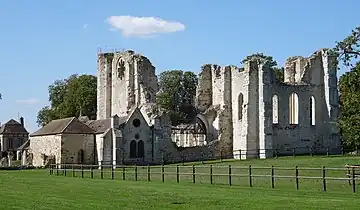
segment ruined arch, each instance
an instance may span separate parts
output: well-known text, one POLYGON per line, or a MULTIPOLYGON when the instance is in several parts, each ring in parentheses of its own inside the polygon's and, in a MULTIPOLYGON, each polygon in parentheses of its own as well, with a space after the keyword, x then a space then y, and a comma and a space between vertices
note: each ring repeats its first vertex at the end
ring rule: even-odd
POLYGON ((310 125, 313 125, 313 127, 316 123, 316 101, 314 96, 312 96, 310 97, 309 110, 309 115, 310 125))
POLYGON ((299 124, 299 98, 297 93, 295 92, 293 92, 289 97, 289 124, 299 124))
POLYGON ((244 104, 243 99, 243 95, 241 92, 238 97, 238 120, 242 120, 243 116, 243 102, 244 104))
POLYGON ((278 123, 279 115, 279 98, 277 94, 274 94, 272 98, 272 107, 273 121, 272 119, 273 123, 274 124, 278 124, 279 122, 278 123))
POLYGON ((211 134, 210 131, 209 123, 206 117, 202 114, 197 114, 196 118, 196 122, 200 125, 201 125, 204 132, 206 134, 205 141, 208 142, 210 141, 210 138, 209 138, 211 134))

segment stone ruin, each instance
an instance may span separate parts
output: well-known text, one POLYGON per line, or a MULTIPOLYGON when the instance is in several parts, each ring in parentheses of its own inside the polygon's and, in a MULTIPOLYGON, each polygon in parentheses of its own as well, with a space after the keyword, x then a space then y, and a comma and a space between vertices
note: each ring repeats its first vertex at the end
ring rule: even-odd
MULTIPOLYGON (((180 148, 174 149, 164 141, 158 149, 175 159, 184 154, 198 158, 200 153, 207 153, 208 158, 221 156, 243 159, 254 157, 266 158, 274 155, 274 151, 280 154, 287 154, 295 148, 297 153, 306 153, 311 148, 326 148, 335 153, 340 152, 341 144, 339 130, 335 124, 339 114, 339 98, 337 88, 337 74, 336 57, 330 55, 326 49, 321 49, 308 58, 298 57, 290 57, 285 63, 284 81, 277 81, 273 72, 266 61, 248 61, 243 68, 231 65, 222 67, 214 64, 202 65, 195 100, 195 105, 198 111, 195 122, 205 128, 204 132, 206 143, 188 148, 180 148)), ((103 53, 98 54, 98 102, 97 119, 105 119, 115 115, 126 116, 132 106, 140 106, 149 123, 156 126, 156 120, 162 115, 156 105, 156 94, 158 90, 157 77, 155 73, 155 68, 146 57, 130 50, 125 52, 103 53)), ((171 124, 158 127, 164 139, 173 136, 165 132, 171 124)), ((184 134, 183 139, 191 139, 193 134, 184 134)), ((170 141, 177 142, 175 134, 170 141)), ((170 129, 170 133, 177 129, 170 129)))

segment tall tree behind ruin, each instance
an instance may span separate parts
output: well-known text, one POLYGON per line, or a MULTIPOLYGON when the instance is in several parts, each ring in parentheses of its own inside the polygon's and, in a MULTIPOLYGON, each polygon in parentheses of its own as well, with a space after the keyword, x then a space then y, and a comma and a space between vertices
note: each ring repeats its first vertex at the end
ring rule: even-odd
POLYGON ((196 93, 196 88, 198 81, 197 75, 192 72, 188 71, 185 72, 180 70, 170 70, 161 73, 159 77, 159 88, 160 90, 157 96, 157 104, 170 112, 172 124, 175 125, 182 123, 187 123, 195 118, 196 112, 194 105, 194 100, 196 93))
POLYGON ((66 79, 56 80, 53 84, 49 85, 49 99, 50 105, 43 108, 38 112, 37 121, 38 125, 43 126, 52 120, 57 119, 82 115, 87 116, 92 119, 96 119, 97 93, 97 78, 92 75, 72 75, 66 79))
POLYGON ((351 34, 341 41, 336 43, 336 47, 332 50, 339 55, 339 60, 343 65, 347 67, 351 67, 350 71, 345 73, 341 76, 339 80, 340 96, 340 104, 341 112, 339 121, 339 125, 342 137, 343 143, 346 148, 353 149, 360 146, 360 100, 360 63, 359 59, 360 53, 360 27, 356 27, 351 33, 351 34))
POLYGON ((243 59, 241 62, 243 64, 247 61, 251 60, 264 59, 268 60, 270 64, 270 68, 275 72, 275 74, 277 81, 282 82, 284 81, 284 69, 283 67, 279 67, 277 66, 277 62, 274 60, 272 56, 265 55, 262 53, 256 53, 251 55, 250 55, 243 59))

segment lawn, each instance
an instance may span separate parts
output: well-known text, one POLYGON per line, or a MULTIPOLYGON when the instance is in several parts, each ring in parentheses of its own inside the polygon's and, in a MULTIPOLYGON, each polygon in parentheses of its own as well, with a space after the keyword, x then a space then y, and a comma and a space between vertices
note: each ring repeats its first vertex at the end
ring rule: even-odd
MULTIPOLYGON (((117 169, 114 173, 114 180, 130 180, 145 181, 160 182, 164 179, 164 183, 176 183, 177 179, 181 183, 200 183, 205 184, 228 185, 250 187, 250 180, 252 187, 270 188, 273 186, 278 189, 291 189, 296 190, 297 185, 299 190, 314 191, 324 191, 323 169, 321 168, 325 165, 325 185, 326 191, 341 191, 351 193, 353 192, 353 188, 345 178, 346 171, 344 167, 347 164, 360 164, 360 157, 332 156, 334 157, 312 157, 300 156, 298 157, 283 157, 275 159, 265 159, 267 160, 252 159, 243 161, 225 160, 221 162, 217 161, 207 162, 203 164, 200 162, 192 163, 188 163, 184 166, 180 164, 177 172, 176 165, 158 166, 150 167, 150 176, 148 167, 136 167, 136 173, 134 167, 130 167, 125 169, 117 169), (298 179, 295 178, 296 173, 295 166, 298 166, 298 179), (251 181, 249 177, 249 167, 251 164, 251 181), (231 181, 229 178, 229 166, 231 166, 231 181), (273 179, 271 166, 274 166, 273 179), (195 176, 193 176, 193 170, 195 170, 195 176), (212 175, 209 174, 212 169, 212 175)), ((101 178, 101 174, 100 170, 93 170, 91 177, 91 172, 85 168, 83 173, 79 170, 72 171, 70 168, 65 175, 80 177, 97 179, 101 178)), ((103 179, 112 179, 112 174, 110 169, 103 169, 103 179)), ((360 194, 360 180, 356 180, 357 182, 355 190, 360 194)), ((57 172, 63 176, 61 171, 57 172)))
MULTIPOLYGON (((293 179, 275 179, 275 189, 271 188, 269 177, 263 178, 253 177, 253 187, 248 187, 248 177, 232 177, 233 186, 228 186, 226 173, 230 163, 233 168, 251 165, 255 167, 271 166, 292 167, 298 165, 300 170, 299 175, 321 176, 317 171, 300 172, 303 167, 342 167, 346 164, 359 164, 360 157, 302 157, 290 158, 285 158, 262 160, 232 161, 225 161, 221 163, 213 163, 213 173, 225 173, 225 175, 214 179, 214 185, 210 185, 208 173, 209 164, 199 164, 196 173, 201 173, 205 175, 196 175, 196 184, 192 184, 192 175, 180 175, 180 183, 176 183, 176 174, 165 175, 165 183, 161 182, 161 173, 151 174, 151 181, 147 183, 147 168, 138 168, 138 181, 134 181, 134 172, 131 168, 126 170, 126 180, 122 180, 122 170, 116 170, 114 180, 110 180, 110 170, 104 170, 104 179, 100 179, 100 170, 94 170, 94 179, 89 178, 90 172, 84 171, 85 179, 81 178, 81 171, 74 174, 78 177, 73 178, 71 170, 67 173, 67 177, 62 176, 50 175, 48 170, 8 171, 0 171, 1 198, 0 209, 359 209, 360 201, 360 192, 352 193, 351 188, 344 180, 333 182, 328 180, 328 192, 322 192, 322 180, 300 180, 299 191, 295 190, 295 185, 293 179)), ((180 173, 192 171, 192 166, 187 168, 180 168, 180 173)), ((166 166, 164 172, 173 172, 174 166, 166 166)), ((278 171, 274 174, 293 174, 293 170, 282 172, 278 171)), ((259 170, 253 170, 253 174, 266 174, 267 170, 263 172, 259 170)), ((344 172, 333 172, 332 176, 343 176, 344 172)), ((154 172, 161 172, 160 168, 150 168, 154 172)), ((246 169, 238 169, 241 173, 246 173, 246 169)))

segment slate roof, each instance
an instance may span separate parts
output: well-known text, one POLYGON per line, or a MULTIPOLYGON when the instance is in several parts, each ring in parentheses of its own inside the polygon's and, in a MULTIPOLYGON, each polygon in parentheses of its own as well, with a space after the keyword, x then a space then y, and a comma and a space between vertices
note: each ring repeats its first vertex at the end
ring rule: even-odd
POLYGON ((20 123, 13 119, 11 119, 6 123, 1 126, 0 130, 0 134, 28 134, 28 132, 20 123))
POLYGON ((76 118, 74 117, 70 117, 72 118, 66 118, 55 120, 52 121, 37 131, 31 134, 30 136, 41 136, 45 135, 66 134, 94 134, 94 130, 85 124, 81 122, 76 118))
POLYGON ((111 127, 111 119, 109 118, 107 119, 96 120, 88 121, 86 124, 95 131, 96 134, 103 133, 109 128, 111 127))
MULTIPOLYGON (((95 131, 95 134, 98 134, 103 133, 108 129, 111 127, 111 118, 106 118, 108 119, 94 120, 90 120, 86 122, 86 126, 87 125, 95 131)), ((119 117, 119 125, 126 123, 127 119, 127 117, 119 117)))

